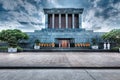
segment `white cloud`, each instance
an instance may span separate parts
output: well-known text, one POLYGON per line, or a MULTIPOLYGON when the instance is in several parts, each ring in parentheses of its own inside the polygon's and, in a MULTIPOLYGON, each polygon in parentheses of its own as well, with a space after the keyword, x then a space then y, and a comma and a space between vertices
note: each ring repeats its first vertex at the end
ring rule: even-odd
POLYGON ((52 5, 56 8, 62 8, 63 6, 58 3, 58 0, 47 0, 50 6, 51 5, 52 5))
POLYGON ((15 8, 16 6, 17 8, 17 2, 16 1, 6 0, 1 0, 1 3, 3 3, 3 8, 7 10, 14 10, 15 8))

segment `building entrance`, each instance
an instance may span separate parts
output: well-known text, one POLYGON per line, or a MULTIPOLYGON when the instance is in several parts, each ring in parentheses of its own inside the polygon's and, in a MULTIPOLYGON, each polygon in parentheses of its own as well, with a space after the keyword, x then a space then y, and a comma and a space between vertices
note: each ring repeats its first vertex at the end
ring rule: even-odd
POLYGON ((56 47, 63 48, 68 48, 73 47, 74 43, 74 39, 72 38, 57 38, 56 41, 56 47))
POLYGON ((66 48, 70 47, 70 43, 69 40, 59 40, 59 47, 66 48))

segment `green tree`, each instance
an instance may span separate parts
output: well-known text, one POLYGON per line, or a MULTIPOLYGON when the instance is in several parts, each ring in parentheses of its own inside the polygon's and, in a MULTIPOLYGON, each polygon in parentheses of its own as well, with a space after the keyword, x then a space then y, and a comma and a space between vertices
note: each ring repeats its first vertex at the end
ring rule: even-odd
POLYGON ((96 38, 92 38, 92 43, 93 45, 97 45, 97 39, 96 38))
POLYGON ((19 41, 21 40, 25 40, 29 38, 27 34, 17 29, 12 30, 10 29, 6 30, 2 30, 0 33, 0 40, 3 41, 4 41, 6 42, 10 45, 8 46, 15 47, 17 46, 19 41))
POLYGON ((111 30, 111 31, 104 34, 102 36, 103 39, 106 40, 113 42, 116 42, 119 46, 120 44, 120 29, 113 29, 115 30, 111 30))
POLYGON ((9 38, 8 41, 9 46, 16 47, 17 46, 17 42, 15 37, 13 36, 9 38))
POLYGON ((39 45, 40 42, 39 39, 36 39, 35 42, 36 45, 39 45))

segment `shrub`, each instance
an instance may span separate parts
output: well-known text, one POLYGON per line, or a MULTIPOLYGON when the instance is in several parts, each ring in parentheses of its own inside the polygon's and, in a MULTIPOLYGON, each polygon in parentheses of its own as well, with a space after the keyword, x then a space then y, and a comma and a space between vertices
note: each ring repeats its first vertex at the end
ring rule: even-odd
POLYGON ((1 46, 0 49, 2 51, 7 51, 8 47, 9 46, 1 46))
POLYGON ((17 46, 17 50, 18 52, 22 52, 23 50, 24 49, 19 46, 17 46))
POLYGON ((120 47, 114 47, 110 50, 119 51, 119 49, 120 47))
POLYGON ((91 41, 93 45, 97 45, 97 43, 98 43, 96 38, 92 38, 92 41, 91 41))
POLYGON ((37 39, 34 41, 36 45, 39 45, 40 42, 39 39, 37 39))
MULTIPOLYGON (((1 46, 0 49, 0 51, 7 51, 9 47, 7 46, 1 46)), ((23 48, 22 48, 18 46, 17 45, 17 50, 18 52, 22 52, 23 50, 23 48)))

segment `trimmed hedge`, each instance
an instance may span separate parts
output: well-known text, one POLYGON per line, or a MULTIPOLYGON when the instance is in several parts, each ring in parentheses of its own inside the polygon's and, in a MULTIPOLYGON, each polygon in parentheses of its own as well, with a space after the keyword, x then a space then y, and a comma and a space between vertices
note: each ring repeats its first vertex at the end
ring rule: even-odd
MULTIPOLYGON (((8 46, 0 46, 0 51, 7 52, 8 48, 8 46)), ((23 50, 24 49, 18 46, 17 47, 17 52, 22 52, 23 50)))
POLYGON ((1 46, 0 49, 0 51, 7 51, 8 49, 8 47, 6 46, 1 46))
POLYGON ((113 47, 112 50, 119 51, 119 49, 120 47, 113 47))
POLYGON ((18 46, 17 45, 17 50, 18 52, 22 52, 23 50, 23 48, 22 48, 18 46))

